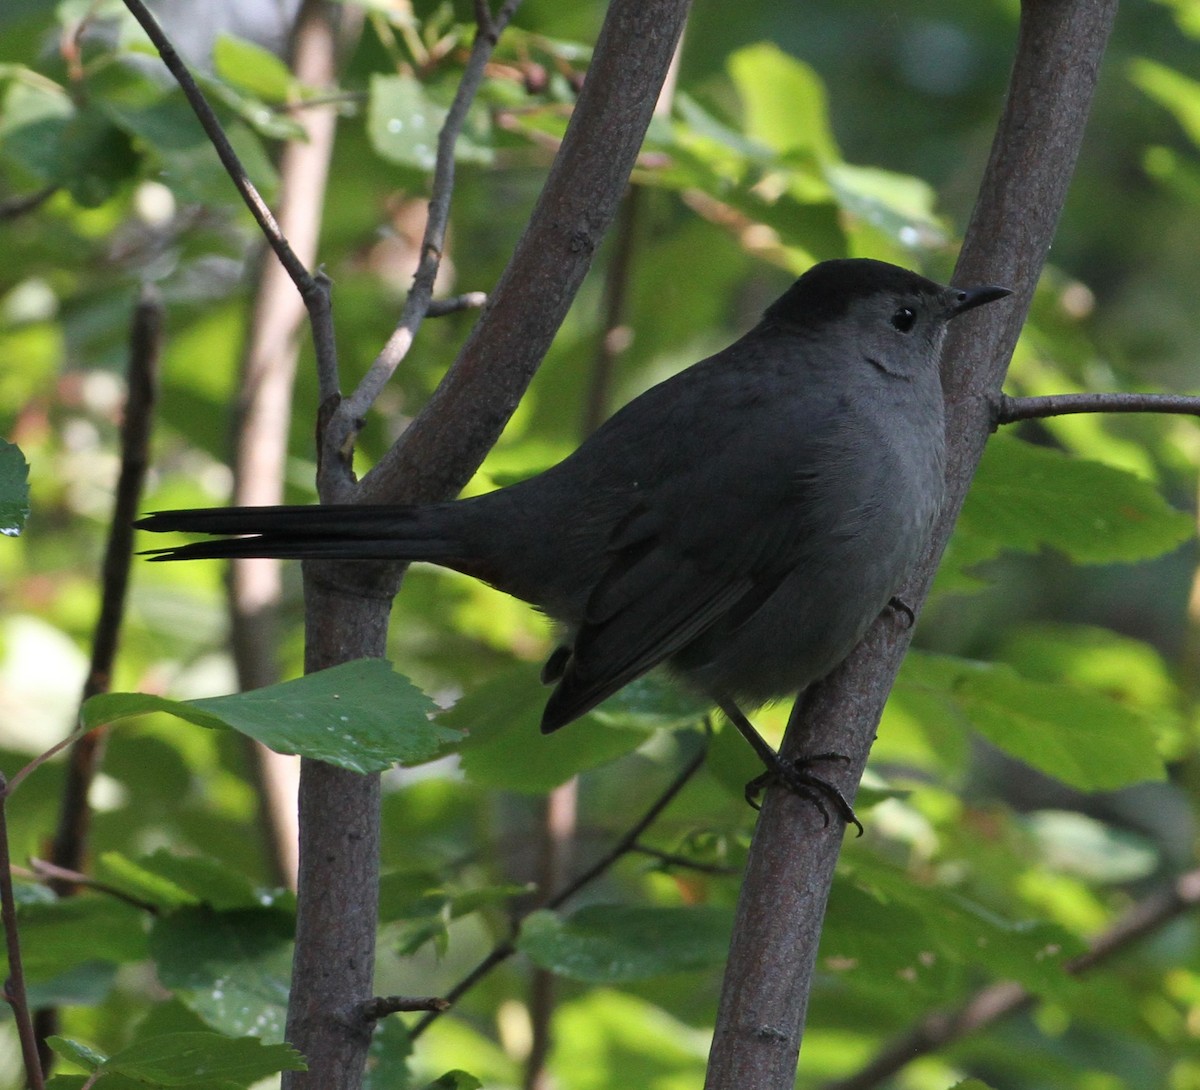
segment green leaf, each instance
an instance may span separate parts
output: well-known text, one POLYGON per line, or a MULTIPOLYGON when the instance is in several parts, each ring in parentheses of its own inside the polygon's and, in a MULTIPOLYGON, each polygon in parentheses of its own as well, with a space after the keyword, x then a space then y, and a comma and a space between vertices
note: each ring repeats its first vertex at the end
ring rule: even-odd
POLYGON ((58 1057, 89 1072, 97 1071, 107 1058, 104 1053, 76 1040, 55 1035, 46 1038, 46 1044, 58 1057))
POLYGON ((1061 927, 1043 923, 1006 919, 943 886, 915 883, 910 876, 883 861, 856 860, 853 875, 834 878, 820 950, 823 966, 848 985, 891 999, 903 981, 924 995, 940 998, 952 993, 982 966, 995 978, 1013 980, 1040 994, 1064 995, 1077 985, 1062 970, 1063 961, 1084 949, 1080 941, 1061 927))
POLYGON ((1130 64, 1130 81, 1148 96, 1170 112, 1194 144, 1200 144, 1200 83, 1167 66, 1145 58, 1136 58, 1130 64))
POLYGON ((1190 517, 1172 508, 1152 485, 1127 472, 1051 449, 1032 445, 1004 434, 990 439, 961 514, 939 576, 940 589, 960 589, 967 583, 962 571, 1005 550, 1032 553, 1045 546, 1059 550, 1077 562, 1088 564, 1127 562, 1158 556, 1178 546, 1195 532, 1190 517))
POLYGON ((159 710, 207 728, 229 728, 254 738, 275 751, 323 761, 359 773, 382 771, 397 763, 412 765, 431 760, 460 737, 457 731, 428 722, 434 703, 382 659, 361 659, 268 687, 229 696, 176 701, 147 694, 127 693, 100 694, 86 701, 81 716, 84 725, 91 727, 159 710))
POLYGON ((480 1090, 484 1083, 466 1072, 457 1069, 447 1072, 438 1078, 426 1084, 424 1090, 480 1090))
POLYGON ((290 97, 297 82, 288 67, 279 57, 253 42, 223 33, 217 36, 212 52, 213 68, 217 75, 242 90, 268 102, 284 102, 290 97))
POLYGON ((647 737, 644 730, 622 729, 607 725, 592 714, 550 735, 542 736, 539 726, 547 692, 532 667, 522 666, 507 672, 472 690, 437 720, 467 733, 460 749, 463 770, 471 782, 483 786, 541 794, 585 770, 609 762, 637 747, 647 737))
POLYGON ((592 983, 611 983, 646 979, 667 973, 708 968, 722 964, 727 954, 732 919, 730 910, 713 906, 657 907, 594 905, 582 908, 566 919, 546 910, 533 913, 523 923, 517 945, 536 965, 565 977, 592 983))
MULTIPOLYGON (((380 156, 389 161, 413 167, 425 172, 432 171, 436 161, 438 137, 448 111, 432 99, 427 88, 410 74, 396 75, 373 75, 370 80, 367 119, 367 132, 372 145, 380 156)), ((455 159, 489 163, 492 151, 464 127, 455 146, 455 159)))
POLYGON ((1010 666, 911 652, 902 666, 892 698, 902 706, 912 697, 929 713, 938 704, 942 713, 971 726, 1001 750, 1082 791, 1109 790, 1148 780, 1160 780, 1166 776, 1153 723, 1144 713, 1105 696, 1076 686, 1039 681, 1020 675, 1010 666))
POLYGON ((271 895, 255 886, 242 874, 212 858, 197 856, 180 856, 163 849, 134 861, 116 852, 104 853, 100 858, 99 875, 110 885, 135 898, 166 908, 203 904, 219 910, 264 907, 271 895))
POLYGON ((799 152, 808 154, 822 162, 834 162, 841 158, 829 124, 825 88, 815 70, 771 44, 765 42, 742 48, 729 57, 728 68, 743 105, 745 133, 780 153, 799 152))
POLYGON ((29 468, 20 448, 0 438, 0 534, 7 536, 16 536, 20 534, 30 513, 28 479, 29 468))
POLYGON ((83 895, 46 903, 23 904, 19 911, 23 959, 26 976, 32 982, 46 982, 82 968, 93 974, 96 964, 118 964, 140 960, 146 956, 146 938, 143 921, 145 915, 133 906, 107 897, 83 895))
POLYGON ((413 1051, 411 1037, 404 1022, 400 1018, 391 1017, 380 1021, 376 1026, 371 1040, 361 1090, 394 1090, 398 1087, 408 1087, 411 1081, 408 1060, 413 1051))
POLYGON ((252 1037, 233 1038, 206 1032, 188 1032, 163 1035, 135 1042, 111 1056, 103 1066, 105 1071, 122 1074, 155 1086, 167 1087, 200 1085, 225 1080, 244 1085, 283 1071, 302 1071, 307 1069, 302 1056, 287 1044, 267 1045, 252 1037))
POLYGON ((250 1035, 275 1042, 283 1039, 288 998, 294 921, 291 914, 273 909, 218 912, 205 908, 185 908, 156 920, 150 938, 150 949, 161 983, 175 993, 178 999, 213 1028, 234 1036, 250 1035))

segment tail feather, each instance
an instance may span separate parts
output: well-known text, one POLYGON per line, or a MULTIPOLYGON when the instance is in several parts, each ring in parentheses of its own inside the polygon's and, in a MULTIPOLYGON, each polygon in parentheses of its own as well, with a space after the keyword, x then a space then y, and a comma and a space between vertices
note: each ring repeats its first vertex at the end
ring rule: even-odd
POLYGON ((290 559, 441 560, 467 554, 466 543, 447 526, 450 505, 415 507, 373 505, 292 506, 185 509, 152 513, 134 523, 137 528, 153 532, 178 532, 214 535, 217 539, 146 551, 145 556, 154 561, 259 557, 290 559))

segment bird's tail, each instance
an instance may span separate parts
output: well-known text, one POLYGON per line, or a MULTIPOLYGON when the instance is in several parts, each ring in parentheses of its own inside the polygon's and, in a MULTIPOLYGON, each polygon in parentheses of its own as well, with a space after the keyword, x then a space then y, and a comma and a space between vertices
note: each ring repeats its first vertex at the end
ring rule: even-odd
POLYGON ((155 561, 256 557, 301 559, 427 560, 444 563, 471 553, 455 526, 454 503, 416 507, 357 505, 239 507, 171 510, 153 513, 135 522, 137 528, 153 532, 180 532, 213 535, 214 539, 147 551, 144 555, 155 561))

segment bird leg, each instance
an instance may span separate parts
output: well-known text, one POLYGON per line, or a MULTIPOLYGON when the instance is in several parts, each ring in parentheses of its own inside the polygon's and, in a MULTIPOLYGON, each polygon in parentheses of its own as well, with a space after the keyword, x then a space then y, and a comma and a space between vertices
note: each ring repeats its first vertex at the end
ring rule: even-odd
POLYGON ((830 820, 830 805, 847 825, 854 824, 860 837, 864 830, 851 805, 835 785, 811 771, 811 766, 817 762, 833 760, 847 761, 848 757, 835 753, 821 753, 798 758, 793 761, 784 760, 762 737, 737 705, 729 698, 717 698, 716 703, 728 720, 734 725, 755 751, 765 767, 765 771, 746 785, 746 800, 755 809, 759 808, 756 796, 772 783, 778 783, 814 804, 828 827, 830 820))

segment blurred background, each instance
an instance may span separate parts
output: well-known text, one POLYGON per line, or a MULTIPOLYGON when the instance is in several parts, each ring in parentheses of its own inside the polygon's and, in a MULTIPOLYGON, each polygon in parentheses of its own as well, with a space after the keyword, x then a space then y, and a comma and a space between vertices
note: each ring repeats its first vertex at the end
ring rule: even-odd
MULTIPOLYGON (((886 1086, 934 1090, 972 1074, 1004 1088, 1200 1088, 1200 935, 1186 914, 1086 981, 1065 981, 1058 962, 1194 861, 1200 778, 1194 727, 1200 648, 1194 533, 1200 429, 1189 417, 1074 417, 1021 428, 994 444, 883 724, 862 812, 869 835, 844 853, 798 1085, 847 1076, 922 1011, 949 1008, 992 980, 1018 978, 1042 997, 1029 1011, 914 1064, 886 1086)), ((111 526, 132 306, 145 283, 161 295, 166 330, 144 510, 228 503, 243 386, 239 377, 261 282, 262 241, 186 105, 119 3, 9 0, 0 11, 0 405, 4 434, 29 460, 32 513, 22 536, 0 542, 0 768, 10 775, 73 728, 95 631, 102 550, 111 526)), ((622 212, 531 390, 469 490, 486 490, 556 462, 617 405, 738 336, 814 260, 873 255, 948 279, 1002 102, 1019 19, 1017 0, 696 4, 677 65, 622 212)), ((462 577, 415 568, 394 608, 392 660, 475 738, 459 757, 385 777, 385 879, 380 991, 435 993, 462 977, 526 903, 513 890, 545 873, 544 796, 582 772, 565 870, 601 853, 703 740, 694 712, 653 685, 565 732, 543 764, 537 674, 554 636, 533 611, 462 577)), ((277 197, 283 144, 299 135, 312 100, 338 114, 315 254, 332 281, 343 390, 352 389, 392 330, 416 265, 437 128, 461 75, 473 5, 378 0, 341 6, 336 88, 305 87, 281 63, 299 5, 296 1, 153 5, 202 80, 256 184, 277 197)), ((1006 390, 1014 394, 1114 390, 1195 391, 1200 364, 1200 0, 1129 0, 1119 14, 1071 194, 1006 390)), ((532 946, 422 1037, 413 1065, 424 1078, 461 1066, 493 1086, 700 1086, 730 910, 754 815, 739 798, 746 757, 721 734, 709 764, 651 831, 655 854, 630 855, 584 895, 584 902, 709 911, 713 953, 572 973, 532 946), (530 1067, 539 1016, 525 989, 531 963, 561 970, 549 1054, 530 1067)), ((264 824, 261 765, 237 737, 150 715, 115 728, 93 785, 85 869, 112 883, 165 854, 198 860, 256 891, 286 884, 287 864, 264 824)), ((527 0, 501 43, 465 130, 439 296, 489 290, 521 233, 567 119, 606 5, 527 0)), ((129 905, 92 892, 69 920, 30 879, 27 935, 42 999, 62 1006, 63 1032, 111 1051, 149 1027, 249 1032, 214 1001, 212 977, 169 968, 172 937, 129 905)), ((225 575, 220 564, 135 565, 112 688, 192 698, 237 690, 225 575)), ((428 321, 363 431, 355 466, 365 473, 430 395, 475 319, 470 309, 428 321)), ((8 806, 14 861, 46 855, 65 789, 62 761, 40 768, 8 806)), ((273 409, 290 439, 282 473, 288 502, 313 502, 315 377, 302 335, 292 414, 273 409)), ((264 676, 301 672, 300 571, 285 567, 272 639, 257 646, 264 676)), ((259 982, 282 980, 281 938, 240 969, 259 982)), ((0 1024, 0 1088, 20 1085, 11 1023, 0 1024)), ((245 999, 278 1032, 282 983, 245 999)), ((760 714, 767 733, 782 729, 784 706, 760 714)))

